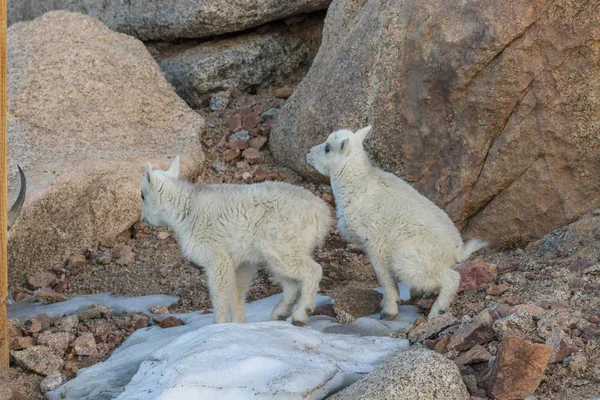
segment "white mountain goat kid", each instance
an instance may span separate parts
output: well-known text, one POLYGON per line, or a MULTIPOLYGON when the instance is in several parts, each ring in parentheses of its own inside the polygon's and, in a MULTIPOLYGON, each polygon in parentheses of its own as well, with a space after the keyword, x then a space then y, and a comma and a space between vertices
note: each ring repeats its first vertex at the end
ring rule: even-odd
POLYGON ((372 128, 368 126, 354 133, 349 130, 341 130, 331 133, 326 142, 310 149, 306 157, 309 164, 322 174, 330 178, 336 204, 339 230, 343 237, 363 250, 368 256, 374 268, 378 280, 384 291, 381 318, 388 320, 397 317, 399 296, 397 282, 403 282, 411 286, 411 297, 439 290, 439 295, 430 312, 429 319, 446 311, 457 293, 460 281, 460 274, 453 269, 454 265, 467 259, 471 253, 485 246, 485 242, 474 240, 463 244, 460 234, 445 212, 403 180, 393 174, 385 172, 373 166, 363 148, 363 141, 372 128))
POLYGON ((222 184, 218 185, 196 185, 179 179, 179 156, 167 171, 154 170, 148 163, 141 186, 141 192, 143 203, 142 222, 149 225, 166 226, 173 230, 179 239, 183 255, 197 265, 204 267, 208 280, 211 299, 215 310, 215 323, 228 322, 228 310, 233 322, 245 322, 244 307, 246 292, 254 274, 254 266, 259 263, 265 263, 283 289, 282 297, 270 316, 270 320, 286 320, 291 314, 293 325, 304 325, 315 307, 316 295, 322 275, 322 268, 311 256, 315 248, 322 245, 331 225, 330 213, 326 203, 305 189, 282 182, 267 182, 249 185, 222 184), (291 309, 297 301, 297 307, 293 314, 291 309))

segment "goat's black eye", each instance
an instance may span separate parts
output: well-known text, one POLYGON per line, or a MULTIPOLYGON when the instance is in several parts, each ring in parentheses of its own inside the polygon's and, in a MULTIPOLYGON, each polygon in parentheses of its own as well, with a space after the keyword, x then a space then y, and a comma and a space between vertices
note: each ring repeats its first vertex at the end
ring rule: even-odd
POLYGON ((325 149, 324 148, 325 153, 329 153, 330 149, 329 144, 326 144, 325 149))
POLYGON ((144 195, 142 191, 141 194, 142 201, 144 201, 144 195))

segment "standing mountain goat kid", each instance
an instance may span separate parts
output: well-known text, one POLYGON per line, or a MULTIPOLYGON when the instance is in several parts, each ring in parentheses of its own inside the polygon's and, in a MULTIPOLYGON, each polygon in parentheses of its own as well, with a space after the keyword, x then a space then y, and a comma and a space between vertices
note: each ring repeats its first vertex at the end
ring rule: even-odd
POLYGON ((330 177, 336 204, 339 230, 342 236, 366 252, 374 268, 378 280, 384 290, 381 319, 393 319, 397 316, 399 296, 397 282, 401 281, 411 286, 411 297, 439 290, 439 295, 430 312, 429 319, 446 311, 457 293, 461 277, 453 268, 456 262, 467 260, 471 253, 485 246, 484 242, 474 240, 463 244, 460 234, 445 212, 403 180, 392 174, 383 171, 373 166, 363 148, 363 141, 371 129, 370 125, 354 133, 348 130, 340 130, 331 134, 326 142, 310 149, 307 155, 307 162, 323 175, 330 177))
POLYGON ((223 184, 219 185, 196 185, 179 179, 179 156, 167 171, 153 170, 148 163, 141 187, 141 192, 143 203, 142 220, 145 224, 170 227, 179 239, 184 257, 205 268, 217 324, 227 322, 229 310, 233 322, 245 322, 244 307, 246 292, 254 274, 254 268, 257 263, 265 263, 283 289, 282 297, 270 316, 270 320, 286 320, 291 314, 293 325, 304 325, 315 306, 316 296, 323 268, 310 257, 315 248, 321 245, 330 227, 330 215, 328 207, 324 202, 303 188, 280 182, 268 182, 250 185, 223 184), (292 308, 297 301, 297 307, 292 315, 292 308))

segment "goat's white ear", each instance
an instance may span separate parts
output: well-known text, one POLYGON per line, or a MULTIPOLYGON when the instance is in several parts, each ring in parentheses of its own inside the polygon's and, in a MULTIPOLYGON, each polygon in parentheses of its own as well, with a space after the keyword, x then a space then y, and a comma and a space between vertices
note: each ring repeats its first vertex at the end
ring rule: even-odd
POLYGON ((359 130, 355 133, 356 138, 361 142, 363 142, 372 129, 372 125, 370 125, 368 126, 363 128, 359 130))
POLYGON ((151 185, 152 181, 151 179, 152 177, 152 168, 150 163, 148 162, 147 161, 145 168, 145 177, 149 184, 150 183, 151 185))
POLYGON ((349 138, 346 138, 342 140, 340 144, 340 152, 343 154, 347 154, 349 150, 349 138))
POLYGON ((180 158, 178 154, 172 163, 168 171, 168 173, 172 176, 176 178, 179 178, 180 172, 180 158))

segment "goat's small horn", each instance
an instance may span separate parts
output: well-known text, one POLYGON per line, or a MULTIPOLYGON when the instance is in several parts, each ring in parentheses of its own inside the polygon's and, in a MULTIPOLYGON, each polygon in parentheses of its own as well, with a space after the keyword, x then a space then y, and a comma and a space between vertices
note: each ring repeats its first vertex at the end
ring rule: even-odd
POLYGON ((26 180, 25 175, 21 167, 17 165, 19 171, 20 177, 20 190, 17 198, 15 202, 9 211, 7 216, 8 224, 8 231, 16 220, 20 213, 22 207, 24 203, 26 191, 26 180))

